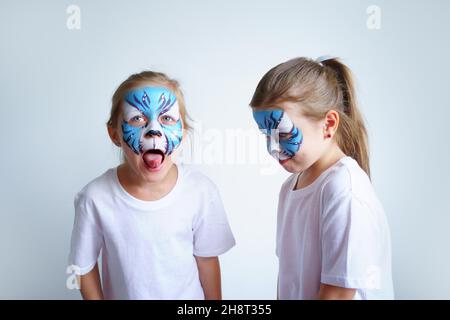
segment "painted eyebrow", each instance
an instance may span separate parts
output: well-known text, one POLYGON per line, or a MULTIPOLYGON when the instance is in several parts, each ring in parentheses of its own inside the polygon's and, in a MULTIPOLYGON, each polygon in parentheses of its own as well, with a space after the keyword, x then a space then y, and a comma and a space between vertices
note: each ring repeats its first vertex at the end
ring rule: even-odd
POLYGON ((135 109, 142 114, 143 114, 143 111, 137 106, 129 100, 127 99, 125 99, 125 103, 126 102, 135 109))
POLYGON ((129 99, 130 98, 125 98, 125 101, 129 104, 134 107, 142 113, 142 111, 141 109, 150 109, 150 107, 148 103, 151 103, 150 99, 145 90, 144 91, 142 98, 142 101, 140 101, 137 97, 135 93, 131 93, 134 102, 129 99), (138 107, 137 104, 140 106, 142 107, 140 108, 138 107))
POLYGON ((159 115, 161 115, 169 111, 171 107, 175 104, 176 100, 177 100, 176 97, 173 97, 174 99, 172 100, 172 96, 170 93, 168 99, 166 98, 165 93, 162 93, 159 98, 158 101, 158 102, 164 101, 158 106, 159 115))
MULTIPOLYGON (((145 115, 140 109, 133 105, 129 104, 131 106, 135 109, 134 110, 138 112, 140 116, 142 116, 148 118, 145 115)), ((139 115, 135 114, 133 115, 132 115, 130 119, 134 118, 135 117, 139 115)), ((122 111, 123 115, 124 118, 125 116, 125 112, 122 111)), ((129 102, 127 101, 126 101, 127 103, 129 102)))
POLYGON ((132 115, 130 119, 130 120, 134 118, 139 116, 144 118, 148 118, 142 113, 138 113, 140 114, 132 115))

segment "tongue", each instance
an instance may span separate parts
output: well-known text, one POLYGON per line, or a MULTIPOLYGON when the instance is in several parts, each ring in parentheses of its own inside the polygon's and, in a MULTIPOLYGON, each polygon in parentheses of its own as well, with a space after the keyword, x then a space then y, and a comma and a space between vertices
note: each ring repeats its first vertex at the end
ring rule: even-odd
POLYGON ((161 154, 153 153, 147 152, 149 153, 144 154, 144 160, 149 167, 153 169, 158 167, 161 164, 162 160, 162 156, 161 154))

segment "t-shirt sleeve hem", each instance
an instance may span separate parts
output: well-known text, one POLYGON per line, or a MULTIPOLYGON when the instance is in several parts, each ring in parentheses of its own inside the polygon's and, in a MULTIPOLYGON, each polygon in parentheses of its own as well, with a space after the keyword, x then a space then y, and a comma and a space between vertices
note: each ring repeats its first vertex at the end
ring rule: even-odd
POLYGON ((78 266, 76 263, 72 263, 71 265, 76 267, 75 271, 77 275, 83 276, 90 272, 94 268, 97 263, 97 261, 94 261, 94 262, 86 266, 82 267, 78 266))
POLYGON ((200 251, 194 250, 193 254, 196 256, 201 257, 213 257, 221 255, 225 253, 235 246, 235 240, 234 240, 227 245, 219 249, 202 252, 200 251))
POLYGON ((357 289, 361 289, 366 287, 366 281, 363 279, 351 278, 349 277, 337 276, 322 274, 321 277, 321 283, 340 287, 347 288, 357 289))

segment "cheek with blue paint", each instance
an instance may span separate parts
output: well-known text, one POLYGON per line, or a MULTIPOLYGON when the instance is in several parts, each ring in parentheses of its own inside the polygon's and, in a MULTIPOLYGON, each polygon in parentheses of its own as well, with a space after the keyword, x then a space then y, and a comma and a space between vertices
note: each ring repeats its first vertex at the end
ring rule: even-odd
POLYGON ((122 127, 123 139, 127 144, 133 151, 134 153, 138 154, 142 152, 140 143, 140 139, 142 131, 142 128, 131 125, 126 121, 124 120, 122 123, 122 127))
POLYGON ((183 134, 183 128, 176 96, 169 89, 162 87, 144 87, 131 90, 124 96, 122 131, 123 135, 123 139, 134 153, 141 154, 151 149, 157 149, 166 155, 170 155, 181 142, 183 134))
POLYGON ((259 128, 267 137, 267 146, 268 152, 278 160, 281 161, 287 160, 293 157, 298 152, 303 141, 303 136, 301 130, 297 128, 287 114, 283 110, 277 109, 269 110, 253 111, 253 116, 259 128))
POLYGON ((180 118, 175 124, 171 125, 162 125, 163 129, 164 132, 167 139, 167 154, 171 154, 179 145, 181 142, 183 133, 182 122, 180 118))

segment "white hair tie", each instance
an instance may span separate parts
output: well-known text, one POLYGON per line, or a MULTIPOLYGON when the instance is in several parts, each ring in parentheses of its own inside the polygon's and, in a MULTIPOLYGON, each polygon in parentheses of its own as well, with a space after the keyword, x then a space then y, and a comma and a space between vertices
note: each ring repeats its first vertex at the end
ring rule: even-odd
POLYGON ((335 59, 335 57, 328 55, 326 55, 318 57, 315 61, 321 65, 322 67, 323 65, 322 61, 323 62, 327 60, 335 59))

